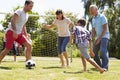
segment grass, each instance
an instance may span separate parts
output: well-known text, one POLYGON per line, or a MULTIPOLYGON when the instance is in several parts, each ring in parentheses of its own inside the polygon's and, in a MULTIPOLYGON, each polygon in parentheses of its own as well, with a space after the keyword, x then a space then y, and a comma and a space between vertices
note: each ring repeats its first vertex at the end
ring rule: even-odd
POLYGON ((13 57, 9 56, 6 56, 2 63, 0 65, 0 80, 120 80, 119 78, 120 74, 120 60, 110 60, 109 69, 109 71, 102 74, 99 73, 93 66, 88 63, 87 62, 87 66, 88 72, 83 73, 81 72, 82 68, 82 64, 80 58, 74 58, 70 68, 60 68, 60 63, 58 58, 42 57, 33 57, 33 59, 34 59, 36 63, 36 67, 33 69, 29 70, 25 68, 25 61, 24 57, 17 57, 17 62, 13 62, 13 57))

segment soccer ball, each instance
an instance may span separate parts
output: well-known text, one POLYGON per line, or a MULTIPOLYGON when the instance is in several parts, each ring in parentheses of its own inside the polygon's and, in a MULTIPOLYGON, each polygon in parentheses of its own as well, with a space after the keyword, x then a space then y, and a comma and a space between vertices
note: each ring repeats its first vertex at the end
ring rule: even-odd
POLYGON ((33 69, 31 68, 35 67, 35 62, 33 60, 28 60, 26 63, 26 67, 29 69, 33 69))

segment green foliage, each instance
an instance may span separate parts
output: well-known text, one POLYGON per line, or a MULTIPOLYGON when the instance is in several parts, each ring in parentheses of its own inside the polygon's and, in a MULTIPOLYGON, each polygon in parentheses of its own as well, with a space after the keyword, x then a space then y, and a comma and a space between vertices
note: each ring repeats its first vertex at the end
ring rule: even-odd
POLYGON ((35 32, 39 29, 39 25, 40 25, 38 21, 39 20, 39 16, 38 13, 32 13, 32 15, 37 15, 35 16, 29 16, 28 20, 26 24, 27 32, 30 33, 35 32))
POLYGON ((41 56, 42 48, 43 50, 45 46, 42 44, 40 37, 36 37, 38 38, 34 39, 32 45, 33 43, 32 47, 33 45, 32 55, 35 56, 41 56))
POLYGON ((54 31, 43 28, 42 28, 40 32, 41 33, 40 38, 41 36, 41 42, 44 46, 44 48, 42 50, 41 55, 48 56, 57 56, 58 55, 57 48, 57 35, 55 31, 54 33, 54 31))
POLYGON ((1 51, 3 47, 3 43, 4 33, 2 32, 0 32, 0 51, 1 51))
POLYGON ((8 13, 7 15, 6 13, 4 20, 1 21, 1 22, 4 27, 4 29, 8 28, 8 24, 9 24, 12 17, 12 14, 8 13))
MULTIPOLYGON (((120 41, 119 43, 120 38, 119 33, 120 35, 120 25, 119 21, 120 23, 120 18, 117 16, 120 16, 119 12, 120 14, 120 7, 117 7, 114 9, 114 12, 112 8, 109 8, 109 9, 105 11, 105 13, 108 19, 109 25, 109 29, 111 34, 109 46, 109 50, 111 54, 109 55, 114 56, 116 56, 114 57, 120 58, 120 53, 119 55, 120 51, 120 41)), ((119 6, 120 6, 120 4, 118 5, 119 6)))

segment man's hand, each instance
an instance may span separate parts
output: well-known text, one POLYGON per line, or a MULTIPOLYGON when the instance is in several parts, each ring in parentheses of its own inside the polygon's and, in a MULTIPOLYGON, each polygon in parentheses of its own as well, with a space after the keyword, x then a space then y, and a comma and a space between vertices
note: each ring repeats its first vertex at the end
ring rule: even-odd
POLYGON ((98 45, 99 44, 101 39, 99 37, 96 41, 96 45, 98 45))

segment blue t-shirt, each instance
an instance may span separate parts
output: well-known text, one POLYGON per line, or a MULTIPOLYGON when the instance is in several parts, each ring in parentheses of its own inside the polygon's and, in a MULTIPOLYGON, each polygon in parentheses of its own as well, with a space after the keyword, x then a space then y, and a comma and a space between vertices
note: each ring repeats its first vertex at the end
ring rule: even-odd
MULTIPOLYGON (((106 17, 102 14, 98 14, 97 16, 93 18, 92 23, 92 27, 95 28, 96 33, 97 37, 98 38, 102 33, 103 29, 103 25, 109 22, 107 21, 106 17)), ((109 34, 109 30, 107 26, 107 31, 103 37, 101 38, 108 38, 109 40, 110 35, 109 34)))

